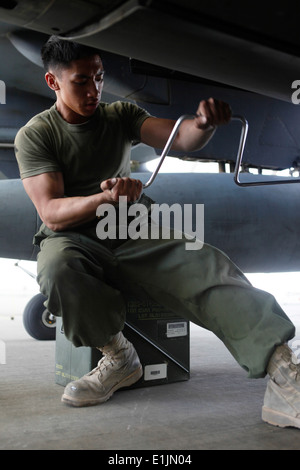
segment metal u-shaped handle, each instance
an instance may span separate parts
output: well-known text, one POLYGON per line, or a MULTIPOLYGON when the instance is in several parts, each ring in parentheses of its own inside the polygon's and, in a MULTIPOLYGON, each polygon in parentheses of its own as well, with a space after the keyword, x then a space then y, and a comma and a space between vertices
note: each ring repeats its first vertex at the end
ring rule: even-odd
MULTIPOLYGON (((169 151, 175 139, 178 132, 180 126, 184 120, 191 119, 189 120, 193 119, 197 116, 191 115, 186 114, 178 118, 174 126, 165 146, 163 150, 158 164, 156 168, 152 174, 150 178, 143 186, 143 188, 148 188, 154 181, 161 167, 163 162, 169 151)), ((247 120, 243 117, 238 115, 233 115, 230 120, 239 120, 242 124, 242 128, 239 146, 237 158, 237 164, 236 168, 240 168, 240 163, 242 159, 243 154, 248 130, 248 124, 247 120)))

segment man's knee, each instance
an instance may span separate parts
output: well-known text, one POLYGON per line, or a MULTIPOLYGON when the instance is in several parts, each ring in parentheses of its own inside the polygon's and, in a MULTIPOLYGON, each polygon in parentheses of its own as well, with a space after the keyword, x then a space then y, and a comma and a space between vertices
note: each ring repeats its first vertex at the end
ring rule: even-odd
POLYGON ((79 259, 78 255, 75 250, 69 249, 65 249, 59 248, 54 250, 46 248, 42 249, 38 256, 37 271, 38 272, 37 279, 40 285, 46 280, 48 283, 51 279, 51 282, 59 282, 63 279, 65 282, 70 275, 71 272, 77 269, 78 271, 79 259))

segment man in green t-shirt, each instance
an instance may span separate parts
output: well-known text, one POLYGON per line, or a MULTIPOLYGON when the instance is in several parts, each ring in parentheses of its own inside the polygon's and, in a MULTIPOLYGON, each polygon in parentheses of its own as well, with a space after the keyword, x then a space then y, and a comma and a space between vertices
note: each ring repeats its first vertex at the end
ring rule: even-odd
MULTIPOLYGON (((42 49, 42 56, 46 70, 47 85, 56 93, 56 104, 33 118, 19 131, 15 141, 16 155, 25 189, 35 206, 43 222, 34 242, 40 246, 38 258, 38 281, 42 292, 47 298, 46 306, 53 315, 62 316, 65 334, 75 345, 97 347, 102 351, 103 357, 96 368, 89 374, 67 385, 61 401, 74 406, 94 405, 104 402, 119 388, 133 384, 143 375, 142 367, 134 347, 122 334, 126 314, 124 292, 138 296, 149 296, 172 311, 214 332, 223 342, 250 377, 264 377, 267 372, 271 375, 263 409, 263 419, 274 424, 300 427, 299 384, 296 379, 300 367, 293 364, 291 352, 285 343, 294 336, 295 328, 272 295, 253 288, 240 270, 219 250, 204 244, 201 250, 192 251, 186 250, 184 240, 171 235, 169 240, 148 238, 100 240, 96 233, 96 210, 104 204, 115 206, 123 195, 132 205, 141 198, 142 183, 130 177, 130 149, 133 141, 139 141, 156 148, 163 147, 174 125, 173 120, 156 118, 134 104, 122 103, 105 104, 100 101, 103 86, 104 72, 99 51, 52 36, 42 49), (277 382, 286 382, 287 388, 279 386, 277 382)), ((213 135, 217 126, 228 123, 231 117, 230 107, 225 103, 211 98, 200 102, 195 120, 183 122, 172 149, 188 152, 203 147, 213 135)))

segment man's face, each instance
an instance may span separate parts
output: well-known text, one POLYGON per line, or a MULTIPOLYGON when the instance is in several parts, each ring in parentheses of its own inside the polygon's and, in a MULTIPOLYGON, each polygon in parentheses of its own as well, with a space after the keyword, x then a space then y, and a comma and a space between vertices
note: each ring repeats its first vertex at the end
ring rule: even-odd
POLYGON ((46 73, 46 80, 49 86, 56 92, 57 98, 57 109, 61 115, 67 122, 75 124, 82 123, 86 121, 93 115, 99 104, 101 97, 103 86, 103 78, 104 72, 101 60, 97 54, 93 56, 73 61, 68 68, 64 68, 46 73))

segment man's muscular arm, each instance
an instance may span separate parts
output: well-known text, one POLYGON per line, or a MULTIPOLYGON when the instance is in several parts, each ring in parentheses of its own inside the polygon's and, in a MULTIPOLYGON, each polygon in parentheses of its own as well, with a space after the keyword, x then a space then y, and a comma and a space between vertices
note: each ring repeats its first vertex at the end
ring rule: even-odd
POLYGON ((53 231, 63 231, 83 224, 95 219, 97 207, 101 204, 106 203, 116 204, 120 195, 126 195, 130 202, 137 200, 141 194, 142 188, 142 184, 139 180, 135 180, 128 178, 115 178, 102 182, 101 186, 102 192, 98 193, 94 195, 78 197, 64 197, 64 185, 62 173, 58 172, 51 172, 27 178, 23 180, 24 187, 26 191, 36 208, 42 221, 53 231))
MULTIPOLYGON (((173 144, 172 149, 180 151, 189 152, 200 149, 206 145, 214 134, 217 126, 226 124, 230 121, 231 115, 231 110, 229 105, 221 101, 211 98, 207 100, 202 100, 199 104, 196 114, 195 119, 183 121, 180 127, 173 144)), ((141 138, 142 142, 156 148, 163 148, 173 128, 175 121, 173 120, 150 117, 143 122, 141 129, 141 138)))

